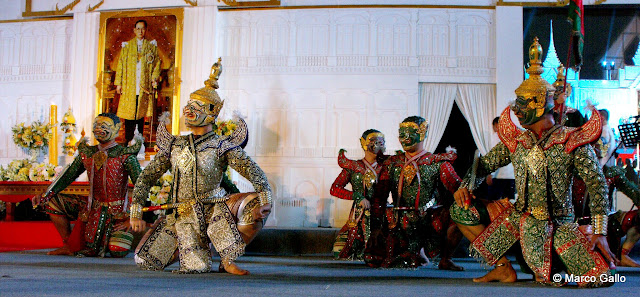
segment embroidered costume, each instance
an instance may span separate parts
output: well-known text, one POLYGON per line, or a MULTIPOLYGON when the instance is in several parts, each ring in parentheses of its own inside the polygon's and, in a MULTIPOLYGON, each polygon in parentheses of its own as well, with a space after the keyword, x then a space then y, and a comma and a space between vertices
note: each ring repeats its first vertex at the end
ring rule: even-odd
POLYGON ((151 41, 143 39, 139 47, 136 37, 127 42, 123 42, 116 70, 114 85, 118 86, 122 86, 122 92, 118 106, 117 113, 118 117, 128 120, 137 120, 147 116, 151 116, 153 106, 152 99, 152 81, 156 81, 159 77, 160 73, 161 60, 158 54, 157 44, 155 40, 151 41))
POLYGON ((366 156, 375 157, 373 164, 365 158, 358 160, 352 160, 345 157, 345 150, 339 150, 338 165, 343 169, 332 185, 330 191, 331 195, 343 199, 353 201, 348 221, 340 230, 333 247, 333 251, 335 259, 363 260, 365 247, 370 235, 370 213, 369 208, 362 205, 362 200, 372 201, 374 194, 374 187, 378 180, 382 166, 378 165, 388 156, 383 155, 384 151, 384 135, 377 130, 371 129, 364 132, 360 140, 366 156), (350 183, 352 190, 344 189, 350 183))
POLYGON ((446 235, 446 231, 451 224, 448 209, 441 206, 446 203, 442 198, 443 190, 453 192, 457 189, 461 181, 451 164, 457 156, 453 151, 443 154, 432 154, 422 148, 422 141, 426 138, 427 128, 426 120, 419 117, 408 117, 400 126, 400 141, 404 149, 413 153, 401 152, 388 158, 382 165, 379 184, 375 193, 376 197, 372 206, 372 229, 377 228, 385 229, 384 254, 378 256, 373 252, 367 255, 370 266, 393 267, 417 267, 425 262, 419 255, 421 248, 430 256, 436 255, 440 250, 440 246, 446 235), (391 192, 393 207, 387 210, 387 198, 391 192), (387 222, 387 226, 382 225, 387 222))
MULTIPOLYGON (((141 171, 140 166, 135 156, 140 149, 143 139, 137 139, 136 144, 125 148, 113 142, 106 146, 101 144, 93 146, 88 146, 85 139, 78 144, 78 154, 73 161, 65 170, 51 185, 45 196, 51 198, 44 209, 52 216, 62 216, 70 220, 80 219, 80 226, 76 225, 73 230, 80 230, 84 227, 84 241, 87 248, 81 253, 88 256, 105 256, 107 252, 111 252, 111 256, 125 256, 128 251, 109 251, 108 244, 115 224, 128 221, 128 213, 127 186, 129 177, 134 183, 141 171), (86 170, 90 185, 90 197, 71 195, 58 194, 79 177, 86 170)), ((118 119, 115 127, 120 128, 118 119)), ((76 248, 70 252, 77 252, 79 248, 76 248)))
MULTIPOLYGON (((180 272, 189 273, 210 272, 212 259, 209 247, 209 241, 220 255, 223 266, 232 264, 244 251, 250 237, 243 239, 242 227, 257 224, 262 227, 262 218, 254 218, 254 210, 271 203, 271 188, 264 173, 239 145, 247 140, 247 131, 245 122, 241 120, 231 136, 219 136, 213 131, 200 135, 173 136, 166 129, 165 125, 159 125, 157 142, 159 150, 156 156, 142 173, 135 187, 131 211, 131 218, 140 219, 143 202, 147 196, 150 188, 163 173, 170 169, 175 178, 169 203, 173 208, 167 215, 165 220, 159 221, 148 236, 141 242, 136 251, 135 261, 141 268, 151 270, 160 270, 171 264, 175 250, 179 250, 180 272), (258 195, 240 194, 228 195, 220 185, 228 165, 252 183, 258 195)), ((191 98, 184 111, 187 125, 209 126, 214 121, 222 106, 222 102, 215 90, 218 86, 217 80, 221 72, 214 70, 220 61, 214 65, 210 79, 205 82, 206 86, 191 94, 191 98)))
MULTIPOLYGON (((519 241, 525 261, 535 274, 550 283, 552 272, 562 264, 567 272, 576 276, 594 276, 595 282, 578 282, 580 286, 601 286, 600 275, 609 275, 609 265, 597 251, 591 250, 591 241, 579 230, 575 220, 571 191, 573 176, 577 174, 585 181, 591 198, 590 206, 594 235, 606 235, 606 228, 608 204, 605 177, 600 169, 593 148, 588 144, 600 137, 601 125, 599 114, 594 112, 591 119, 579 129, 556 125, 537 136, 530 130, 521 130, 511 121, 509 108, 506 108, 500 117, 498 133, 502 142, 493 148, 474 165, 476 170, 469 170, 461 186, 473 189, 479 185, 473 176, 483 176, 509 163, 514 165, 518 198, 513 205, 504 202, 492 212, 477 199, 467 209, 456 203, 451 208, 452 218, 459 224, 472 226, 491 222, 470 245, 471 254, 483 258, 490 265, 495 264, 509 248, 519 241)), ((532 75, 515 91, 518 96, 512 108, 523 125, 532 125, 549 113, 553 107, 551 100, 554 89, 540 77, 542 49, 536 40, 530 49, 531 66, 527 71, 532 75)))

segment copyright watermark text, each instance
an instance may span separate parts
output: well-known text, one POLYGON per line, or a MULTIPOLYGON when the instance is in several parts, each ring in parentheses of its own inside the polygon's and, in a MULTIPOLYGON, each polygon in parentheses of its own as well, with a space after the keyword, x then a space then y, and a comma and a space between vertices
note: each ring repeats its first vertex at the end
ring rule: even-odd
POLYGON ((606 274, 602 274, 598 276, 590 275, 580 275, 566 274, 562 275, 557 273, 552 276, 552 281, 558 283, 563 281, 567 282, 586 283, 594 283, 598 282, 607 283, 622 283, 626 282, 626 277, 617 273, 612 275, 606 274))

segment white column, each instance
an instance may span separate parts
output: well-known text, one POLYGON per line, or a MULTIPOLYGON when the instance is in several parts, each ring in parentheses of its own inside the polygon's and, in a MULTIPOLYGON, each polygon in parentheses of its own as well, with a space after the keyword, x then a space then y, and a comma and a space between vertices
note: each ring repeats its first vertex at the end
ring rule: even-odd
MULTIPOLYGON (((216 5, 209 6, 201 6, 185 8, 184 13, 182 68, 180 71, 180 76, 182 80, 180 92, 180 107, 185 106, 189 98, 190 93, 200 88, 204 87, 204 82, 209 76, 211 70, 211 66, 216 62, 219 56, 216 41, 218 38, 216 35, 216 28, 218 13, 218 9, 216 5)), ((224 88, 224 78, 220 80, 221 88, 224 88)), ((225 61, 222 61, 223 69, 223 77, 225 61)), ((183 126, 180 130, 184 130, 183 126)), ((180 110, 174 112, 180 112, 180 110)))
POLYGON ((97 78, 97 58, 99 34, 99 12, 76 12, 73 18, 73 31, 71 39, 71 61, 70 82, 69 87, 65 89, 65 97, 69 98, 73 113, 76 118, 79 132, 84 128, 87 137, 92 137, 92 123, 95 115, 96 93, 95 85, 97 78))
POLYGON ((521 6, 496 6, 496 108, 496 117, 507 106, 509 102, 515 100, 515 90, 523 80, 523 11, 521 6))

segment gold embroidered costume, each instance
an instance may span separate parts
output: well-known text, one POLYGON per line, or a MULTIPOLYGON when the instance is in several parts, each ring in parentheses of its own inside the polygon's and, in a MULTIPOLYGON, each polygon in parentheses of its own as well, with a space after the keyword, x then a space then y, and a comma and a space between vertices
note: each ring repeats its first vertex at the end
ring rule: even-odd
POLYGON ((158 54, 158 49, 155 40, 151 41, 143 39, 139 51, 136 37, 127 42, 123 42, 123 47, 120 54, 116 70, 114 85, 118 86, 122 86, 122 92, 118 106, 117 112, 117 116, 123 119, 130 120, 135 120, 152 115, 153 102, 149 103, 152 99, 152 81, 156 81, 159 77, 160 73, 161 60, 158 54), (139 90, 136 85, 137 78, 136 69, 139 62, 140 67, 139 90))
MULTIPOLYGON (((169 133, 164 125, 159 125, 157 143, 159 150, 155 158, 144 170, 136 183, 131 210, 131 218, 140 218, 142 206, 150 188, 161 175, 170 169, 174 177, 174 183, 169 204, 174 206, 164 221, 158 221, 151 234, 141 242, 137 249, 135 259, 137 264, 145 269, 160 270, 170 264, 175 250, 179 251, 180 271, 188 273, 210 272, 211 268, 211 257, 208 245, 210 241, 221 257, 223 264, 231 263, 244 253, 246 236, 239 227, 254 224, 262 224, 262 219, 253 217, 255 209, 271 203, 271 188, 264 173, 239 145, 246 141, 247 131, 245 121, 240 121, 238 127, 231 136, 219 136, 213 131, 200 135, 174 136, 169 133), (219 186, 228 165, 252 183, 257 195, 237 194, 229 195, 219 186)), ((222 106, 222 102, 215 91, 218 73, 208 80, 205 87, 191 94, 191 100, 185 108, 185 115, 193 108, 205 106, 202 117, 192 118, 193 121, 200 119, 202 126, 210 125, 222 106)))
MULTIPOLYGON (((483 258, 490 265, 495 265, 512 245, 519 241, 525 261, 535 274, 547 282, 551 281, 552 272, 563 267, 570 274, 583 277, 580 286, 602 286, 601 275, 609 275, 609 265, 597 251, 592 250, 591 241, 575 222, 571 191, 573 176, 577 175, 586 181, 591 200, 590 205, 594 235, 606 235, 608 201, 605 178, 599 166, 593 148, 588 144, 600 137, 601 121, 598 112, 593 112, 592 117, 586 124, 578 128, 565 127, 557 124, 538 136, 531 130, 521 130, 511 121, 509 106, 503 111, 498 124, 498 134, 502 142, 478 159, 465 178, 461 187, 475 189, 481 181, 474 180, 474 176, 484 176, 509 163, 513 163, 518 197, 513 205, 505 201, 488 205, 476 199, 471 205, 454 204, 451 208, 452 219, 460 225, 472 226, 483 225, 487 226, 473 241, 470 247, 471 254, 483 258)), ((530 48, 531 67, 527 71, 532 75, 516 90, 517 98, 512 108, 523 126, 535 124, 551 112, 554 88, 540 79, 541 68, 540 59, 542 51, 537 41, 530 48)))

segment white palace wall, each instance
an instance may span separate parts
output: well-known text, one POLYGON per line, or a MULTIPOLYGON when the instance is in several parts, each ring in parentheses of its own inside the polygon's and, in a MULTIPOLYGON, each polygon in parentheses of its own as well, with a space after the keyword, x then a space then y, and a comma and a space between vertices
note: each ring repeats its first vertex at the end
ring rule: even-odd
POLYGON ((306 9, 304 10, 224 11, 219 12, 218 48, 225 70, 220 92, 228 107, 239 108, 249 119, 252 135, 247 149, 267 173, 274 186, 276 201, 273 224, 280 226, 339 226, 346 221, 351 202, 332 198, 329 192, 331 184, 340 171, 336 161, 338 149, 345 148, 350 158, 362 158, 358 137, 367 128, 376 128, 386 134, 388 153, 400 149, 397 139, 397 126, 405 117, 419 113, 418 82, 495 83, 495 34, 493 9, 306 9))
MULTIPOLYGON (((419 83, 496 84, 499 95, 502 81, 512 91, 522 79, 522 7, 499 7, 456 9, 436 8, 361 8, 242 10, 220 10, 215 6, 185 6, 180 105, 185 106, 189 92, 201 87, 215 59, 221 55, 223 67, 219 93, 226 100, 222 116, 229 117, 235 108, 245 115, 250 127, 250 138, 247 150, 266 172, 275 192, 275 210, 266 225, 289 227, 341 226, 346 221, 351 202, 330 197, 329 191, 331 184, 340 171, 336 159, 339 148, 346 148, 350 158, 362 158, 358 138, 365 129, 377 128, 386 134, 389 154, 400 148, 397 139, 397 125, 403 118, 419 113, 419 83), (496 69, 496 52, 514 60, 496 69), (496 38, 496 28, 505 34, 511 34, 513 38, 496 38), (496 20, 496 13, 509 19, 496 20)), ((47 120, 51 103, 58 105, 59 117, 72 105, 80 129, 89 131, 95 111, 95 90, 100 10, 117 9, 107 2, 99 9, 90 13, 85 7, 76 6, 72 19, 0 23, 0 132, 0 164, 26 156, 11 141, 11 127, 21 121, 47 120)), ((248 190, 251 186, 240 180, 241 189, 248 190)))

